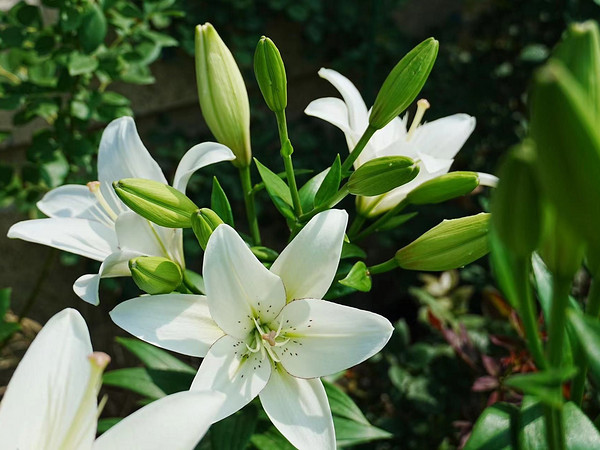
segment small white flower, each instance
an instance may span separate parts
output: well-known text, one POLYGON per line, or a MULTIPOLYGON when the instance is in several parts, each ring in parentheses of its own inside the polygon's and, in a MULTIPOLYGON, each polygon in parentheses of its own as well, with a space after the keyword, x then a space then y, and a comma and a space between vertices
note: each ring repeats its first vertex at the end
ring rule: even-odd
MULTIPOLYGON (((184 267, 182 236, 181 230, 164 228, 151 223, 130 210, 121 202, 113 191, 112 182, 125 178, 143 178, 168 183, 162 172, 141 141, 131 117, 122 117, 111 122, 103 132, 98 155, 98 181, 91 182, 86 185, 65 185, 48 192, 36 206, 50 218, 19 222, 10 228, 7 236, 46 245, 102 262, 99 273, 83 275, 75 283, 73 287, 76 294, 84 300, 95 305, 99 304, 98 293, 99 279, 103 278, 129 275, 128 261, 134 257, 143 255, 167 257, 184 267)), ((184 193, 191 175, 197 170, 207 165, 236 158, 230 150, 221 144, 206 142, 193 147, 182 157, 175 174, 173 186, 184 193)))
POLYGON ((12 377, 0 405, 0 450, 123 450, 138 448, 160 450, 166 448, 192 449, 206 432, 224 400, 222 395, 205 392, 184 392, 171 395, 154 402, 122 420, 95 440, 99 408, 97 398, 103 370, 111 359, 105 353, 93 352, 88 330, 84 320, 78 312, 72 309, 65 309, 50 319, 31 345, 12 377))
MULTIPOLYGON (((471 134, 475 127, 475 118, 466 114, 456 114, 421 125, 424 114, 430 104, 425 100, 420 100, 417 104, 418 108, 411 126, 407 128, 408 122, 408 114, 403 118, 397 117, 382 129, 378 130, 371 139, 354 164, 355 168, 372 159, 385 156, 406 156, 419 161, 420 171, 416 178, 408 183, 380 196, 368 197, 357 197, 357 208, 363 215, 374 216, 382 213, 392 208, 402 201, 411 190, 426 181, 448 172, 454 160, 455 156, 471 134)), ((344 132, 349 149, 353 149, 367 127, 369 112, 359 92, 349 79, 333 70, 321 68, 318 75, 330 82, 340 93, 343 99, 335 98, 323 98, 312 101, 305 110, 306 114, 320 118, 331 123, 344 132)), ((480 184, 495 184, 496 178, 487 174, 480 174, 480 184)))
POLYGON ((394 329, 388 320, 376 314, 322 300, 334 277, 339 261, 347 219, 346 211, 332 210, 317 214, 283 251, 269 270, 262 265, 235 231, 227 225, 220 225, 211 236, 206 249, 203 268, 206 296, 174 295, 144 296, 121 303, 110 314, 115 323, 136 336, 153 344, 188 355, 205 357, 192 385, 192 389, 206 389, 225 393, 228 397, 217 418, 224 418, 240 409, 258 395, 267 414, 278 429, 292 444, 301 449, 335 449, 335 436, 331 411, 320 377, 335 373, 360 363, 382 349, 394 329))

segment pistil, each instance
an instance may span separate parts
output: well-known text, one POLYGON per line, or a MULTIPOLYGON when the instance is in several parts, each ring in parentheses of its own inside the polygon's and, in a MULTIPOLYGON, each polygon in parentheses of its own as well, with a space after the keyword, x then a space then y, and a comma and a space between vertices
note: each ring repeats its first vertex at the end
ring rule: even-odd
POLYGON ((421 99, 417 101, 417 110, 415 114, 414 118, 407 135, 407 140, 411 139, 415 131, 420 124, 422 120, 426 110, 430 108, 430 103, 425 99, 421 99))

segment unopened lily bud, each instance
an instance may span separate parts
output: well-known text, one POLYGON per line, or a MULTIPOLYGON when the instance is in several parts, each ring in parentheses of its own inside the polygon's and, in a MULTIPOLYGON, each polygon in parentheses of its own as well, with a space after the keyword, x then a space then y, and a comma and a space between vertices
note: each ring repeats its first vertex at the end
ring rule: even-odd
POLYGON ((192 214, 191 219, 192 228, 197 239, 203 250, 205 250, 209 239, 214 230, 220 225, 225 222, 212 210, 208 208, 201 208, 192 214))
POLYGON ((394 67, 384 82, 377 96, 369 117, 369 123, 372 128, 379 129, 384 127, 407 108, 419 94, 433 67, 437 56, 439 45, 438 41, 433 38, 428 38, 413 49, 394 67))
POLYGON ((541 194, 534 167, 535 161, 535 155, 533 151, 532 142, 527 141, 512 149, 503 162, 500 169, 500 180, 492 198, 492 221, 499 238, 510 251, 520 257, 527 257, 537 248, 541 234, 541 216, 542 212, 540 200, 541 194))
POLYGON ((545 65, 536 75, 532 94, 530 128, 531 135, 535 142, 536 160, 536 167, 540 184, 545 195, 562 217, 566 217, 574 231, 582 236, 593 249, 600 249, 600 234, 597 229, 600 222, 600 135, 595 115, 591 111, 592 106, 589 96, 566 68, 557 60, 545 65))
POLYGON ((480 258, 489 252, 488 237, 490 214, 485 213, 475 215, 452 220, 446 220, 425 233, 405 247, 397 251, 395 258, 399 266, 404 269, 424 271, 442 271, 459 268, 480 258))
POLYGON ((586 94, 590 101, 591 107, 595 112, 597 117, 600 115, 600 34, 597 23, 594 21, 590 20, 582 23, 571 23, 565 32, 561 41, 553 53, 553 57, 561 61, 573 76, 579 83, 586 94))
POLYGON ((274 262, 279 255, 279 253, 267 247, 261 246, 254 246, 250 248, 250 249, 255 256, 262 262, 274 262))
POLYGON ((122 201, 135 212, 158 225, 170 228, 191 228, 191 223, 190 215, 195 212, 198 208, 187 196, 176 189, 163 183, 152 180, 133 178, 127 178, 113 183, 114 190, 122 201))
POLYGON ((169 293, 175 290, 181 283, 183 278, 183 274, 179 265, 167 258, 150 256, 141 256, 129 260, 129 266, 133 279, 138 287, 142 290, 152 295, 169 293))
POLYGON ((240 71, 232 54, 211 24, 207 23, 196 27, 195 40, 195 50, 196 72, 199 101, 203 115, 209 128, 218 141, 231 149, 236 156, 233 164, 239 167, 249 166, 251 159, 250 128, 250 118, 248 94, 240 71))
POLYGON ((279 112, 285 110, 287 103, 287 83, 285 67, 279 51, 271 39, 264 36, 259 40, 254 57, 254 68, 255 74, 259 87, 268 107, 274 112, 279 112))
POLYGON ((419 172, 419 166, 410 158, 402 156, 387 156, 370 160, 362 165, 352 173, 347 184, 350 193, 363 196, 374 196, 384 194, 395 188, 405 184, 414 179, 419 172))
POLYGON ((473 191, 479 184, 479 177, 477 173, 464 171, 454 171, 429 180, 421 184, 411 191, 407 196, 407 201, 413 205, 434 204, 443 202, 458 197, 465 195, 473 191))

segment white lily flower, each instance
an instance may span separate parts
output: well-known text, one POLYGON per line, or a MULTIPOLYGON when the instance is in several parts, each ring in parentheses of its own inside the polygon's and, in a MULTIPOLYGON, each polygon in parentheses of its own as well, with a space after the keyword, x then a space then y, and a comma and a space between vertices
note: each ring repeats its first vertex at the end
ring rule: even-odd
MULTIPOLYGON (((133 212, 118 199, 112 187, 112 182, 125 178, 142 178, 167 183, 162 171, 143 144, 131 117, 122 117, 111 122, 103 132, 98 153, 98 180, 84 185, 65 185, 48 192, 36 206, 50 218, 19 222, 9 229, 8 236, 46 245, 102 262, 98 274, 86 274, 77 279, 73 287, 76 294, 84 300, 95 305, 99 304, 98 291, 100 278, 129 276, 128 260, 137 256, 160 256, 169 258, 185 268, 181 230, 164 228, 154 224, 133 212)), ((183 156, 176 170, 173 186, 183 193, 191 176, 196 170, 213 163, 236 159, 230 149, 218 143, 206 142, 193 147, 183 156)))
MULTIPOLYGON (((397 117, 382 129, 378 130, 368 143, 354 164, 355 169, 367 161, 384 156, 407 156, 419 162, 420 171, 416 178, 408 183, 380 196, 368 197, 357 197, 357 208, 361 214, 368 216, 376 216, 392 208, 402 201, 411 190, 426 181, 448 172, 456 155, 471 134, 475 127, 475 118, 466 114, 456 114, 421 125, 424 114, 430 104, 425 100, 421 100, 417 102, 418 108, 412 123, 408 129, 408 114, 403 118, 397 117)), ((369 112, 359 92, 349 79, 333 70, 321 68, 318 73, 323 78, 329 81, 340 93, 343 99, 327 97, 312 101, 305 110, 306 115, 314 116, 329 122, 343 131, 350 151, 354 148, 367 127, 369 112)), ((480 184, 495 186, 497 178, 488 174, 480 174, 480 184)))
POLYGON ((320 377, 335 373, 360 363, 381 350, 390 337, 393 329, 389 321, 377 314, 321 300, 333 281, 339 261, 347 219, 346 211, 330 210, 316 215, 282 252, 269 270, 264 267, 234 230, 226 225, 220 225, 211 236, 206 249, 203 268, 206 296, 173 294, 140 297, 119 304, 110 314, 114 322, 132 334, 155 345, 188 355, 205 357, 190 389, 206 389, 226 393, 227 399, 217 418, 224 418, 243 407, 258 395, 266 413, 277 428, 292 444, 301 449, 335 449, 335 436, 331 411, 320 377))
POLYGON ((182 392, 165 397, 148 405, 122 420, 96 440, 97 418, 101 409, 96 401, 103 371, 110 360, 107 354, 93 351, 86 323, 79 313, 72 309, 65 309, 51 318, 33 342, 17 368, 0 403, 0 450, 107 450, 140 448, 157 450, 167 448, 193 449, 209 427, 224 400, 222 395, 205 392, 182 392))

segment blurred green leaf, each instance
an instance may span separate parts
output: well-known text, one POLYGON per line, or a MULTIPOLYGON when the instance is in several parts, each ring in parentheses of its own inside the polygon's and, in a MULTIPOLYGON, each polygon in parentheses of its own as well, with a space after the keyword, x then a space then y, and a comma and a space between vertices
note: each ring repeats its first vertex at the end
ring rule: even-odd
POLYGON ((488 407, 482 412, 474 426, 470 437, 464 447, 464 450, 481 450, 485 449, 496 450, 510 450, 515 448, 515 430, 512 429, 511 424, 518 418, 518 410, 514 405, 506 403, 497 403, 488 407))
POLYGON ((559 369, 551 369, 544 371, 532 373, 514 375, 509 377, 504 381, 505 385, 522 391, 527 395, 533 395, 543 402, 554 407, 559 407, 563 404, 562 391, 562 385, 573 377, 577 373, 577 369, 573 367, 564 367, 559 369))
POLYGON ((247 407, 233 415, 212 425, 210 432, 210 439, 214 450, 242 450, 246 448, 256 428, 258 420, 258 414, 255 407, 247 407))
POLYGON ((107 26, 106 19, 102 10, 98 4, 90 3, 83 15, 78 35, 80 41, 83 49, 87 53, 92 53, 102 43, 103 43, 107 33, 107 26))
POLYGON ((186 372, 195 376, 197 370, 161 349, 137 339, 117 337, 116 341, 135 355, 146 366, 151 369, 162 370, 166 370, 186 372))
POLYGON ((103 384, 110 386, 122 388, 139 394, 150 399, 157 399, 165 396, 167 394, 156 385, 146 369, 144 368, 126 368, 124 369, 119 369, 107 372, 103 376, 103 384))
POLYGON ((70 76, 77 76, 82 74, 89 73, 93 72, 98 66, 98 61, 95 57, 87 55, 74 51, 69 57, 68 64, 68 68, 70 76))

